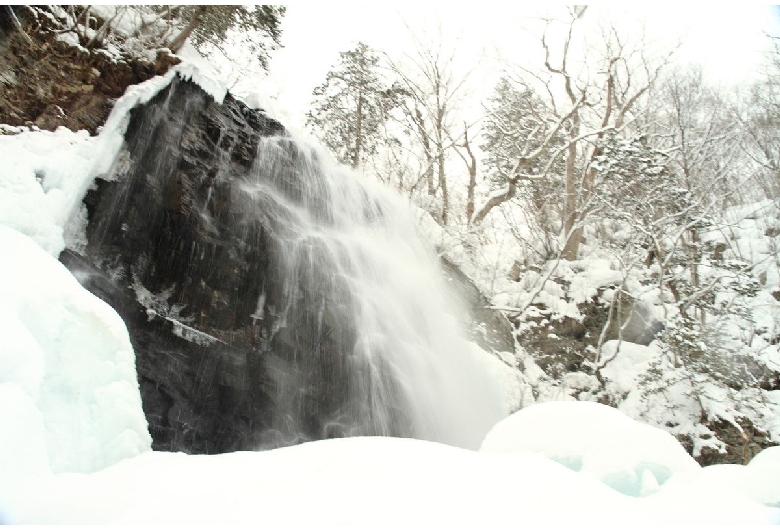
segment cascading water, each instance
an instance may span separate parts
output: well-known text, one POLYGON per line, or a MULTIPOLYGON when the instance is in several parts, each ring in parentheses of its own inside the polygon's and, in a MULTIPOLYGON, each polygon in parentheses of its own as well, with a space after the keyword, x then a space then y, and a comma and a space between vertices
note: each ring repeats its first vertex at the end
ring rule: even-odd
POLYGON ((156 449, 206 453, 266 448, 337 436, 382 435, 417 437, 474 449, 491 426, 506 414, 501 384, 491 378, 479 351, 458 334, 456 303, 448 298, 433 255, 420 238, 409 209, 397 195, 332 162, 322 151, 288 135, 282 126, 227 96, 223 105, 216 103, 194 84, 176 79, 152 101, 132 112, 124 146, 109 178, 85 199, 90 216, 85 265, 71 255, 70 270, 93 268, 91 290, 115 306, 128 324, 136 356, 144 406, 156 449))
POLYGON ((476 447, 487 430, 505 413, 497 384, 491 381, 468 351, 469 346, 459 335, 432 255, 421 242, 409 210, 396 197, 332 162, 313 148, 288 136, 261 139, 251 173, 252 178, 237 189, 246 208, 254 212, 274 235, 276 267, 284 277, 280 307, 268 307, 265 291, 259 296, 256 319, 270 312, 280 317, 274 338, 284 341, 290 333, 319 338, 301 343, 288 358, 278 360, 285 369, 276 372, 278 411, 267 443, 286 445, 308 429, 302 423, 318 422, 322 427, 319 437, 370 435, 407 436, 440 441, 466 447, 476 447), (316 405, 316 389, 340 380, 346 381, 344 388, 331 390, 343 396, 331 411, 316 405))

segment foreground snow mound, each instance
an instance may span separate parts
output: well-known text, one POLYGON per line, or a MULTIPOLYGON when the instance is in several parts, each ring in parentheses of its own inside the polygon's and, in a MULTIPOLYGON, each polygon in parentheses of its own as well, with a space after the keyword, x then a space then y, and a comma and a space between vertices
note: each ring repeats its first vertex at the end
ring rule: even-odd
POLYGON ((612 407, 590 402, 549 402, 531 406, 521 410, 496 425, 487 435, 480 450, 484 452, 509 453, 530 451, 542 455, 571 469, 594 477, 615 490, 629 496, 640 497, 653 493, 673 475, 680 472, 696 473, 700 468, 673 436, 659 429, 637 422, 612 407))
POLYGON ((347 438, 314 442, 266 452, 243 452, 209 456, 149 452, 92 475, 67 474, 9 484, 0 475, 0 502, 6 505, 15 522, 24 523, 234 524, 307 527, 351 524, 394 527, 437 525, 480 528, 487 526, 553 523, 566 525, 660 523, 693 524, 765 524, 777 520, 778 511, 737 495, 726 496, 716 491, 703 496, 697 490, 687 489, 668 496, 652 496, 642 499, 624 496, 589 477, 534 454, 486 454, 419 440, 388 438, 347 438))
POLYGON ((724 490, 730 489, 747 496, 768 507, 780 508, 780 446, 776 446, 765 449, 754 457, 746 466, 732 464, 708 466, 702 469, 702 474, 671 481, 672 489, 678 481, 678 487, 687 489, 694 488, 700 489, 708 487, 724 490))
POLYGON ((5 426, 0 441, 0 471, 8 475, 71 471, 86 472, 98 470, 149 449, 151 442, 142 408, 135 368, 134 354, 125 325, 113 309, 84 289, 66 268, 29 238, 0 224, 0 388, 0 425, 5 426))

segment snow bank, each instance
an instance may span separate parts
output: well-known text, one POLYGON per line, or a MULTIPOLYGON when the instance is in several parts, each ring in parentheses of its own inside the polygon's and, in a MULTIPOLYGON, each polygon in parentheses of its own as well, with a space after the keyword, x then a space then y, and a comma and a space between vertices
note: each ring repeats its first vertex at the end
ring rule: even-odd
POLYGON ((728 492, 733 497, 743 496, 751 499, 768 507, 780 508, 780 447, 775 446, 764 450, 753 458, 747 466, 731 464, 709 466, 702 469, 702 473, 683 477, 678 477, 670 481, 668 491, 663 492, 668 495, 678 492, 695 489, 700 491, 713 490, 728 492))
POLYGON ((245 452, 208 456, 150 452, 91 475, 63 475, 30 480, 9 488, 0 477, 0 494, 19 523, 230 524, 279 525, 305 527, 354 524, 387 527, 413 527, 436 525, 482 528, 494 525, 518 526, 524 524, 635 524, 639 523, 714 524, 766 524, 777 520, 778 511, 744 497, 713 493, 709 498, 692 489, 638 499, 622 495, 582 473, 577 473, 532 453, 494 454, 480 453, 420 440, 384 438, 348 438, 315 442, 266 452, 245 452))
POLYGON ((750 492, 751 496, 763 504, 780 508, 780 446, 776 446, 765 449, 753 458, 744 469, 749 478, 746 481, 746 491, 750 492))
POLYGON ((775 509, 774 524, 780 523, 780 455, 780 447, 772 447, 764 450, 753 458, 747 466, 731 464, 707 466, 700 473, 674 476, 652 501, 662 502, 695 490, 702 496, 710 496, 713 500, 719 497, 725 499, 724 502, 732 503, 738 499, 743 502, 748 499, 775 509))
POLYGON ((0 224, 0 246, 3 250, 0 259, 0 424, 6 427, 0 439, 0 467, 4 475, 33 474, 64 471, 87 472, 100 469, 150 449, 151 442, 142 408, 136 375, 134 355, 124 323, 113 309, 84 289, 65 267, 46 253, 29 238, 0 224))
POLYGON ((699 466, 686 452, 673 436, 663 431, 635 421, 613 408, 596 403, 586 402, 548 402, 527 407, 499 423, 488 433, 479 451, 486 452, 511 453, 528 451, 540 454, 575 471, 590 475, 619 492, 631 496, 644 496, 654 492, 677 472, 698 472, 699 466))

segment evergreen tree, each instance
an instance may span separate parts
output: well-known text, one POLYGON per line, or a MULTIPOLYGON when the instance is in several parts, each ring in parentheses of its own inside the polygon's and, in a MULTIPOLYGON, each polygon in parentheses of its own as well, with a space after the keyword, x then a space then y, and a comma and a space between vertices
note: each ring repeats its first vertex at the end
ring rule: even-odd
POLYGON ((531 217, 545 235, 559 232, 563 191, 563 176, 565 172, 565 134, 556 118, 534 91, 525 86, 520 86, 503 77, 496 86, 487 106, 482 148, 485 153, 484 165, 491 189, 495 192, 503 189, 507 190, 498 199, 508 200, 520 195, 531 217))
MULTIPOLYGON (((539 97, 530 88, 522 86, 519 87, 503 77, 496 86, 488 104, 488 113, 485 121, 483 150, 487 153, 484 162, 493 188, 499 188, 505 185, 507 178, 512 176, 517 159, 542 147, 543 152, 536 157, 527 161, 522 171, 527 174, 543 176, 545 167, 555 151, 564 145, 563 133, 558 133, 545 144, 546 134, 555 121, 539 97)), ((548 172, 554 175, 562 175, 564 171, 564 158, 560 153, 548 172)))
POLYGON ((376 153, 381 137, 382 127, 396 103, 398 88, 385 85, 379 75, 379 58, 375 51, 363 43, 358 43, 355 49, 340 53, 339 63, 326 76, 325 82, 313 90, 314 99, 311 110, 307 114, 307 124, 321 140, 336 156, 339 161, 354 168, 361 166, 367 158, 376 153))

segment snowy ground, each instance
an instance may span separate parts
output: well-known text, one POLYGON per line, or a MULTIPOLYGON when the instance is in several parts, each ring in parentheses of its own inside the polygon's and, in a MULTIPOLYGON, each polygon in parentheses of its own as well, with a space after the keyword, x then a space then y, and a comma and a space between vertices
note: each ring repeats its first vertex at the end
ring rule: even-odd
POLYGON ((477 527, 528 524, 780 524, 780 493, 776 479, 780 470, 780 448, 768 449, 747 466, 713 466, 702 470, 671 438, 660 444, 654 442, 666 434, 623 417, 603 422, 603 415, 622 414, 601 405, 574 402, 531 406, 495 427, 481 453, 418 440, 383 438, 352 438, 321 441, 265 452, 247 452, 210 456, 148 452, 92 474, 64 474, 0 479, 0 499, 9 522, 43 524, 139 523, 144 524, 246 524, 316 526, 349 524, 398 526, 437 525, 477 527), (547 430, 545 424, 566 421, 574 416, 599 423, 599 433, 582 431, 580 425, 547 430), (622 480, 642 469, 642 491, 630 495, 617 491, 631 482, 622 480), (546 407, 541 430, 535 418, 522 415, 546 407), (576 444, 581 437, 600 443, 576 444), (550 441, 554 449, 541 449, 550 441))
POLYGON ((330 440, 265 452, 202 456, 151 452, 126 330, 115 311, 83 289, 65 268, 31 239, 7 227, 0 227, 0 285, 3 332, 0 353, 0 415, 3 425, 13 426, 0 440, 0 511, 5 522, 38 524, 141 523, 333 525, 337 524, 486 526, 538 523, 580 524, 613 523, 780 523, 780 448, 767 449, 747 466, 715 466, 702 470, 668 434, 628 418, 615 409, 593 403, 563 402, 529 406, 495 426, 478 452, 418 440, 372 438, 330 440))

